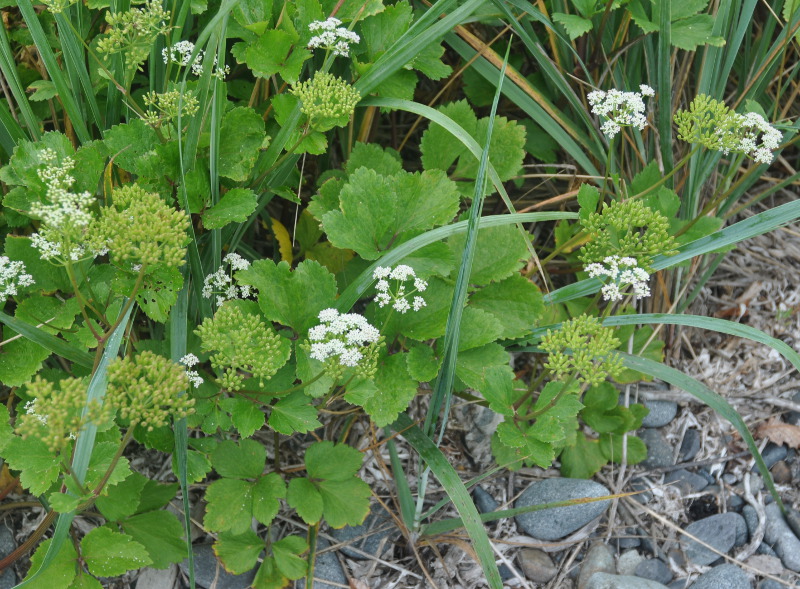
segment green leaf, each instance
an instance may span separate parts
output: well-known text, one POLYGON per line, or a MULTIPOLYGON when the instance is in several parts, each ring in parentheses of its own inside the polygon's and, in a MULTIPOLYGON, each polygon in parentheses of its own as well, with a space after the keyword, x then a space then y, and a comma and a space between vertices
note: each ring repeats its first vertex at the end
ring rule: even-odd
MULTIPOLYGON (((577 198, 580 208, 580 219, 583 221, 588 219, 590 215, 597 212, 597 208, 600 197, 600 192, 598 188, 587 183, 582 183, 578 191, 577 198)), ((640 174, 635 177, 632 184, 642 175, 640 174)), ((630 191, 635 192, 632 186, 630 191)))
POLYGON ((439 368, 439 364, 438 360, 435 356, 434 350, 430 346, 422 344, 415 344, 410 347, 406 356, 408 372, 411 377, 416 380, 422 382, 427 382, 433 380, 437 375, 439 368))
POLYGON ((28 85, 28 90, 34 90, 33 94, 30 95, 28 99, 32 102, 49 100, 57 96, 57 89, 51 80, 38 80, 28 85))
POLYGON ((543 297, 539 288, 523 276, 517 273, 501 281, 490 284, 474 292, 469 299, 469 307, 481 310, 491 314, 501 329, 498 337, 508 339, 523 337, 538 323, 544 312, 543 297))
POLYGON ((601 434, 599 441, 600 447, 604 457, 609 461, 618 463, 622 463, 623 451, 622 445, 624 437, 627 445, 627 449, 625 455, 625 464, 637 464, 647 458, 647 448, 643 441, 637 437, 632 435, 612 434, 601 434))
POLYGON ((304 457, 307 472, 313 478, 339 481, 348 479, 356 475, 361 467, 363 459, 363 454, 355 448, 342 444, 334 445, 333 442, 323 441, 314 444, 308 448, 304 457))
POLYGON ((509 352, 498 343, 491 343, 480 348, 476 348, 459 353, 456 368, 456 375, 467 387, 480 390, 485 387, 485 380, 488 369, 494 367, 509 371, 513 380, 513 374, 509 365, 509 352))
MULTIPOLYGON (((105 441, 95 443, 92 452, 88 468, 85 475, 84 484, 86 487, 93 488, 99 485, 104 478, 116 455, 119 448, 119 442, 105 441)), ((121 482, 131 474, 128 458, 120 457, 110 474, 103 489, 104 494, 116 484, 121 482)), ((69 479, 67 477, 66 482, 69 487, 69 479)))
POLYGON ((4 458, 10 469, 20 471, 20 483, 34 495, 40 495, 46 492, 58 478, 60 471, 60 459, 52 454, 41 440, 32 437, 25 439, 15 436, 6 445, 4 451, 4 458))
MULTIPOLYGON (((506 278, 521 268, 528 256, 528 251, 525 243, 515 227, 508 225, 506 226, 481 228, 478 234, 471 274, 469 282, 474 285, 481 286, 506 278)), ((461 259, 466 237, 463 233, 451 237, 447 242, 453 252, 455 259, 461 259)))
POLYGON ((233 397, 224 399, 220 402, 220 406, 230 413, 232 422, 242 438, 248 438, 265 425, 266 418, 259 405, 241 397, 233 397))
MULTIPOLYGON (((190 449, 187 453, 187 473, 188 481, 194 483, 198 482, 204 479, 211 470, 211 464, 208 458, 204 454, 190 449)), ((172 468, 174 473, 177 473, 177 468, 176 455, 173 453, 172 468)))
POLYGON ((140 475, 134 472, 123 484, 134 478, 145 478, 145 483, 137 509, 137 513, 145 512, 163 507, 175 497, 179 485, 178 483, 166 484, 156 482, 140 475))
POLYGON ((287 502, 289 506, 295 509, 300 517, 308 524, 315 524, 321 520, 323 512, 323 502, 320 493, 315 485, 308 478, 296 478, 289 481, 287 496, 287 502))
POLYGON ((67 513, 75 510, 86 497, 79 497, 69 494, 57 492, 49 495, 48 500, 52 509, 59 513, 67 513))
POLYGON ((275 473, 271 473, 259 478, 253 488, 253 516, 260 522, 265 525, 270 525, 272 521, 279 511, 281 503, 279 499, 286 496, 286 486, 280 476, 275 473))
POLYGON ((89 532, 81 542, 81 549, 82 557, 91 573, 97 576, 116 576, 121 575, 130 570, 134 570, 150 565, 152 561, 145 547, 130 536, 113 531, 105 527, 98 527, 89 532))
POLYGON ((134 118, 131 122, 114 126, 105 132, 104 142, 115 164, 128 171, 138 174, 147 172, 146 161, 146 154, 153 152, 160 143, 155 130, 140 119, 134 118))
POLYGON ((233 574, 241 574, 250 570, 257 564, 257 559, 265 547, 264 541, 252 530, 248 529, 239 534, 220 533, 213 547, 215 553, 222 563, 227 571, 233 574))
POLYGON ((672 46, 689 51, 694 51, 698 46, 705 45, 710 45, 720 47, 725 45, 725 39, 721 37, 712 35, 714 27, 714 16, 705 14, 692 16, 676 21, 672 23, 671 34, 672 46))
POLYGON ((496 413, 510 417, 514 415, 513 405, 521 394, 514 390, 514 376, 510 369, 505 369, 508 367, 490 366, 484 373, 483 380, 485 384, 480 388, 480 392, 489 403, 489 408, 496 413))
POLYGON ((360 479, 354 477, 348 480, 325 480, 319 483, 317 487, 322 498, 324 517, 329 526, 338 530, 346 525, 354 526, 362 524, 369 513, 369 508, 371 493, 369 485, 360 479))
POLYGON ((354 147, 346 163, 344 168, 348 176, 352 174, 362 166, 374 171, 381 176, 392 176, 402 171, 402 161, 398 152, 390 148, 384 148, 376 143, 369 143, 357 142, 354 147))
POLYGON ((256 77, 268 78, 278 73, 285 81, 291 83, 297 83, 304 62, 311 58, 311 54, 306 48, 293 45, 298 41, 297 35, 293 36, 283 30, 268 30, 253 44, 248 47, 245 54, 245 62, 256 77))
POLYGON ((151 511, 130 517, 121 524, 125 533, 144 546, 152 562, 151 567, 158 569, 167 568, 170 564, 182 561, 186 556, 186 545, 183 539, 183 527, 174 514, 164 510, 151 511))
POLYGON ((136 513, 140 502, 143 490, 148 479, 138 473, 134 472, 123 481, 109 489, 108 494, 97 497, 95 504, 104 517, 110 521, 120 521, 136 513))
POLYGON ((571 478, 589 478, 603 467, 608 462, 603 454, 598 441, 587 439, 582 433, 578 432, 576 436, 576 441, 574 445, 565 447, 560 456, 562 475, 571 478))
POLYGON ((276 403, 272 408, 268 423, 271 428, 280 433, 287 435, 291 435, 295 433, 305 433, 322 426, 317 419, 317 409, 310 404, 310 399, 301 391, 296 391, 276 403))
POLYGON ((254 109, 245 107, 235 107, 226 113, 223 118, 220 133, 224 139, 220 144, 218 157, 219 175, 237 181, 246 181, 256 161, 265 138, 264 120, 254 109))
MULTIPOLYGON (((151 320, 161 323, 165 323, 169 317, 170 310, 177 300, 177 296, 183 284, 183 277, 179 269, 173 267, 167 268, 158 266, 152 272, 148 272, 143 281, 141 289, 137 294, 136 299, 140 307, 151 320)), ((133 283, 128 291, 132 290, 133 283)))
POLYGON ((238 443, 228 440, 220 442, 210 456, 212 464, 220 476, 239 478, 255 478, 261 475, 264 469, 266 461, 266 450, 263 445, 253 440, 244 439, 238 443))
MULTIPOLYGON (((36 578, 41 587, 68 587, 76 576, 77 561, 78 556, 74 546, 71 542, 65 542, 47 568, 40 573, 36 578)), ((26 580, 31 578, 36 571, 40 568, 52 542, 52 539, 47 539, 37 546, 36 552, 31 557, 31 565, 26 580)))
POLYGON ((6 342, 0 355, 0 382, 6 386, 11 387, 21 386, 29 382, 34 375, 40 370, 43 362, 51 355, 50 351, 27 339, 19 338, 12 341, 6 341, 17 335, 10 328, 3 327, 3 338, 6 342))
POLYGON ((335 278, 330 272, 317 262, 306 260, 300 263, 295 270, 291 270, 289 264, 285 262, 277 264, 269 260, 257 260, 246 270, 236 273, 240 283, 256 287, 259 292, 258 300, 259 306, 266 318, 290 327, 304 336, 309 329, 319 323, 318 316, 320 311, 334 306, 337 290, 335 278))
POLYGON ((591 20, 576 15, 572 15, 561 13, 553 13, 552 16, 553 21, 560 23, 564 28, 571 40, 574 40, 591 31, 593 26, 591 20))
POLYGON ((304 539, 297 536, 287 536, 271 545, 276 565, 282 574, 287 578, 293 580, 302 578, 305 574, 307 569, 307 561, 297 556, 308 550, 308 544, 304 539))
POLYGON ((242 480, 224 478, 213 482, 207 489, 205 497, 207 503, 204 524, 210 531, 229 532, 233 534, 241 534, 249 530, 252 519, 252 498, 253 484, 242 480))
POLYGON ((388 6, 381 12, 364 19, 361 24, 361 31, 362 43, 366 48, 369 62, 373 62, 398 40, 409 27, 413 18, 412 9, 409 3, 404 0, 392 6, 388 6))
POLYGON ((377 392, 367 400, 363 407, 378 427, 383 427, 394 421, 400 412, 404 411, 417 393, 418 382, 411 378, 407 370, 405 354, 399 353, 384 357, 379 362, 379 368, 374 380, 378 388, 377 392))
POLYGON ((103 588, 99 580, 85 573, 81 572, 81 574, 75 578, 71 584, 70 584, 68 589, 103 589, 103 588))
POLYGON ((203 215, 203 224, 206 229, 218 229, 234 222, 241 223, 245 222, 257 207, 257 198, 255 194, 252 190, 240 188, 234 188, 226 193, 218 203, 206 211, 203 215))

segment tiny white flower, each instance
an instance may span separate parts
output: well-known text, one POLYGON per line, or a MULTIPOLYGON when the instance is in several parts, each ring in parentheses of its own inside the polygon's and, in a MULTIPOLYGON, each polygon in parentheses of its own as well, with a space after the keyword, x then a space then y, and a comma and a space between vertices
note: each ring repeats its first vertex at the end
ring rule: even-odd
POLYGON ((179 362, 189 368, 194 366, 199 363, 199 359, 196 355, 192 353, 188 353, 181 358, 179 362))
POLYGON ((421 308, 426 306, 426 302, 422 297, 416 296, 415 296, 413 300, 412 307, 414 311, 419 311, 421 308))

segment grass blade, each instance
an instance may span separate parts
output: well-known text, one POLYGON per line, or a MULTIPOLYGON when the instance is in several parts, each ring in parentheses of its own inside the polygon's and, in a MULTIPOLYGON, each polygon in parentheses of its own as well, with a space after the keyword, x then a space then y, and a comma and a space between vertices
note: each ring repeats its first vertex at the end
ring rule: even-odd
POLYGON ((27 339, 64 358, 79 365, 89 369, 93 367, 94 359, 93 355, 85 351, 79 349, 43 330, 0 311, 0 322, 12 329, 27 339))
POLYGON ((408 529, 413 529, 415 520, 415 507, 412 495, 408 481, 406 477, 393 439, 387 440, 387 447, 389 451, 392 470, 397 490, 398 499, 402 518, 405 524, 408 529))

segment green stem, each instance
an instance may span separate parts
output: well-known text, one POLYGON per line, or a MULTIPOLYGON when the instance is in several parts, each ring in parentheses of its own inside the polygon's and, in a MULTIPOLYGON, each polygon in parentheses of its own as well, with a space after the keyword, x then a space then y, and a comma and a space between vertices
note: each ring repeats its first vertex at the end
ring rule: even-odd
POLYGON ((309 133, 310 125, 306 124, 305 128, 303 129, 297 142, 293 145, 269 167, 266 171, 261 174, 250 184, 250 188, 256 189, 266 179, 269 174, 277 168, 292 155, 309 133))
POLYGON ((146 264, 142 264, 134 287, 118 317, 114 324, 110 328, 102 337, 103 341, 107 340, 113 333, 127 315, 128 311, 135 302, 135 298, 143 283, 146 269, 146 264))

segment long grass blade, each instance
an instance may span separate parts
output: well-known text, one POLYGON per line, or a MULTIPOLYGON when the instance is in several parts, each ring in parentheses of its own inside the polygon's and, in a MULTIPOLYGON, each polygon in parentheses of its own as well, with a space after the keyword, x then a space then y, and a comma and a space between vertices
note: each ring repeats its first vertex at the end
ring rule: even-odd
POLYGON ((11 316, 3 312, 0 312, 0 322, 12 329, 25 338, 43 347, 51 352, 83 367, 90 369, 93 367, 94 358, 91 354, 83 350, 77 348, 47 332, 35 326, 11 316))
MULTIPOLYGON (((0 70, 7 86, 17 104, 16 105, 28 130, 28 134, 26 138, 38 141, 41 135, 40 130, 40 124, 33 112, 24 90, 15 64, 15 60, 5 27, 0 26, 0 70)), ((4 126, 9 127, 4 120, 4 126)), ((8 131, 13 136, 14 132, 8 131)))

